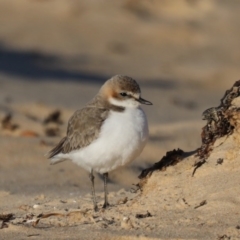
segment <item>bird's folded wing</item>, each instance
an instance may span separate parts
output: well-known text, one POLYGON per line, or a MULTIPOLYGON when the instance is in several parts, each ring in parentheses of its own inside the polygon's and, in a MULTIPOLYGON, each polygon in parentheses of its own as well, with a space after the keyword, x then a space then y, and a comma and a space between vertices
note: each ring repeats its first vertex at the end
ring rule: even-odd
POLYGON ((76 111, 70 119, 68 123, 67 136, 62 139, 57 145, 56 147, 51 150, 48 154, 48 158, 51 158, 60 153, 68 153, 74 150, 82 148, 87 146, 98 137, 102 125, 108 114, 108 110, 104 108, 87 107, 80 110, 76 111))

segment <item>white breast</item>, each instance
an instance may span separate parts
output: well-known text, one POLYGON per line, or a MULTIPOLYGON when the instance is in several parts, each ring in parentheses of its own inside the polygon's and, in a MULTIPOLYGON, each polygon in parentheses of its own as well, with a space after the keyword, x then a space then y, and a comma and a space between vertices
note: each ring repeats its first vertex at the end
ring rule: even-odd
POLYGON ((146 143, 148 136, 148 127, 147 120, 145 114, 141 108, 127 108, 122 112, 111 111, 109 115, 102 126, 100 133, 99 138, 94 141, 88 146, 79 150, 76 150, 62 157, 68 158, 82 167, 89 171, 92 169, 97 172, 102 173, 108 172, 115 169, 120 166, 124 165, 133 160, 141 153, 146 143))

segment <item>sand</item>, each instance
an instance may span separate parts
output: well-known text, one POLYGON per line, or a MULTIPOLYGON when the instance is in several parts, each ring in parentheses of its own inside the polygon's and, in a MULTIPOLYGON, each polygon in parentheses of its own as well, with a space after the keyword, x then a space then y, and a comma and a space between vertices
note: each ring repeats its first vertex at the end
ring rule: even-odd
MULTIPOLYGON (((14 1, 0 0, 0 19, 2 23, 0 30, 0 120, 10 118, 0 130, 1 159, 0 164, 0 219, 9 215, 9 220, 0 221, 0 239, 181 239, 240 239, 239 204, 239 131, 237 127, 231 136, 218 139, 206 163, 199 168, 192 177, 194 163, 199 160, 192 153, 176 165, 168 167, 165 171, 155 171, 143 181, 138 178, 142 170, 151 166, 165 155, 167 151, 180 148, 187 152, 193 151, 201 146, 201 131, 206 122, 201 119, 202 112, 209 107, 218 106, 225 90, 230 88, 239 77, 239 56, 238 48, 240 37, 238 29, 240 4, 236 1, 164 1, 141 1, 127 0, 116 3, 109 1, 92 1, 34 0, 14 1), (119 73, 129 75, 138 81, 142 90, 142 96, 155 105, 143 107, 149 119, 150 138, 142 154, 130 165, 110 173, 109 196, 111 207, 96 213, 92 211, 92 206, 88 173, 70 162, 65 162, 52 166, 44 156, 65 134, 68 120, 75 110, 81 108, 95 95, 102 83, 111 76, 119 73), (44 123, 50 114, 59 110, 59 117, 57 122, 44 123), (144 183, 140 191, 136 186, 144 183), (223 159, 222 164, 218 163, 218 159, 223 159)), ((98 205, 103 205, 103 183, 101 175, 95 174, 98 205)))

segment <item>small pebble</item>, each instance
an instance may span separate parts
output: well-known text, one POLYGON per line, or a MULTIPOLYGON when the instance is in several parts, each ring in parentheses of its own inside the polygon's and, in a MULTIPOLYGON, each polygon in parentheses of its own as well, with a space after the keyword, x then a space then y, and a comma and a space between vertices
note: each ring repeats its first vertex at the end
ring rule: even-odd
POLYGON ((34 207, 32 208, 36 209, 40 207, 40 205, 38 204, 36 204, 32 206, 34 207))

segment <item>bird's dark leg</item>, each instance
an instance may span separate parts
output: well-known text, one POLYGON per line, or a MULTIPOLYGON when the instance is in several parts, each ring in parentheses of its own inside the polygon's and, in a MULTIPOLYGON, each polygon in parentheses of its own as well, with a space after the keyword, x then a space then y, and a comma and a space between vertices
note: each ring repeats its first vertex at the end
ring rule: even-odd
POLYGON ((104 173, 103 175, 104 179, 104 189, 105 197, 104 201, 103 208, 107 208, 109 206, 108 199, 108 192, 107 187, 108 173, 104 173))
POLYGON ((98 209, 96 199, 95 193, 94 182, 94 178, 95 178, 93 174, 93 170, 92 169, 89 175, 89 177, 91 181, 92 187, 91 185, 92 191, 92 199, 94 207, 94 211, 97 211, 98 209))

